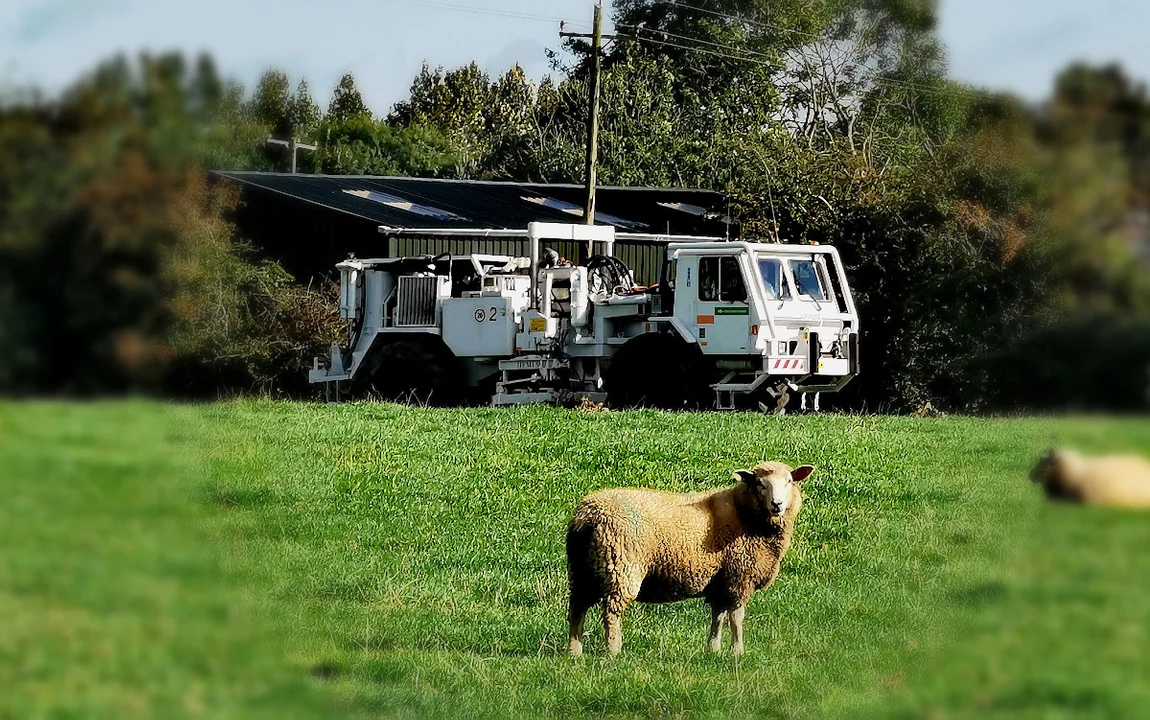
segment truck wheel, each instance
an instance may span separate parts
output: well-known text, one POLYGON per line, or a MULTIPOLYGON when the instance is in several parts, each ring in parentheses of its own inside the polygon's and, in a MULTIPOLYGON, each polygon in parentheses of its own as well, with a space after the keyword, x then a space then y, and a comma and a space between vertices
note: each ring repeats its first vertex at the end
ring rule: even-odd
POLYGON ((624 345, 614 357, 605 379, 609 403, 616 407, 651 407, 667 410, 696 409, 707 406, 707 387, 703 359, 699 351, 676 337, 660 334, 649 334, 636 337, 624 345))
POLYGON ((398 337, 386 340, 376 352, 374 366, 367 382, 367 389, 385 401, 437 407, 446 407, 459 403, 464 395, 463 369, 459 360, 437 339, 431 339, 398 337))

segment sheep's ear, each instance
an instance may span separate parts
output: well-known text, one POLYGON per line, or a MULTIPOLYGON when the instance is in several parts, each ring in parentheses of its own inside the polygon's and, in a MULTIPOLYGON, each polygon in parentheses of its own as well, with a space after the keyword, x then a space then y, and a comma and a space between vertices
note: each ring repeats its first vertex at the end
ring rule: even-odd
POLYGON ((756 473, 751 470, 741 469, 735 471, 733 474, 733 478, 753 486, 760 484, 756 473))
POLYGON ((810 465, 803 465, 791 471, 792 482, 800 482, 807 478, 814 471, 814 467, 810 465))

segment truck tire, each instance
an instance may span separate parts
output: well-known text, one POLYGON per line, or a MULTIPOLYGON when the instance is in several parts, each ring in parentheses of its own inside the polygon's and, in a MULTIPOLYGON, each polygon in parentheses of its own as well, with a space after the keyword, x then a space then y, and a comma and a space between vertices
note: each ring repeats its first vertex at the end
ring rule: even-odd
POLYGON ((711 406, 703 358, 699 350, 674 336, 663 334, 649 334, 636 337, 627 342, 613 358, 605 379, 609 405, 616 407, 649 407, 667 410, 694 410, 711 406))
POLYGON ((465 397, 464 371, 461 362, 438 337, 432 338, 395 336, 384 340, 374 354, 373 365, 366 384, 368 391, 384 401, 422 406, 447 407, 459 404, 465 397))

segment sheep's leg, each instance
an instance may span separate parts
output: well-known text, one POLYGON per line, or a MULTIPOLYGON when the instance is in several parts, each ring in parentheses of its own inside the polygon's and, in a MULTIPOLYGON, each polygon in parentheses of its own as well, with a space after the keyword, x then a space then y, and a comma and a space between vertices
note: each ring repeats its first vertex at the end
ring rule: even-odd
POLYGON ((712 606, 712 619, 709 639, 708 644, 710 651, 717 653, 721 651, 722 628, 728 619, 728 612, 719 608, 719 606, 712 606))
POLYGON ((603 621, 606 639, 607 652, 611 655, 617 655, 621 650, 622 644, 621 617, 628 606, 633 602, 634 598, 616 594, 610 595, 604 600, 603 609, 603 621))
POLYGON ((738 656, 744 654, 743 627, 743 623, 745 615, 745 605, 741 605, 729 612, 729 618, 732 638, 731 645, 731 650, 734 655, 738 656))
POLYGON ((572 656, 581 656, 583 648, 582 639, 586 614, 594 604, 589 602, 572 592, 569 604, 569 651, 572 656))

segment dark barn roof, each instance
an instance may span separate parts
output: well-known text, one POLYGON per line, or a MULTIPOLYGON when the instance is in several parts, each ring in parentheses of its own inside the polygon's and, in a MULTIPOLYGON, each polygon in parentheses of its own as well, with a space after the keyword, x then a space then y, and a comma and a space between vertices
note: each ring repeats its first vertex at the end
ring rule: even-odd
MULTIPOLYGON (((298 278, 327 272, 351 252, 361 257, 387 255, 388 240, 377 231, 380 224, 396 228, 525 229, 531 221, 574 222, 581 220, 585 189, 574 184, 545 184, 360 176, 336 176, 220 171, 215 175, 241 184, 244 203, 236 218, 241 234, 270 256, 280 260, 298 278)), ((686 235, 727 235, 726 198, 722 193, 702 190, 601 187, 597 192, 597 224, 616 226, 620 232, 686 235)))

